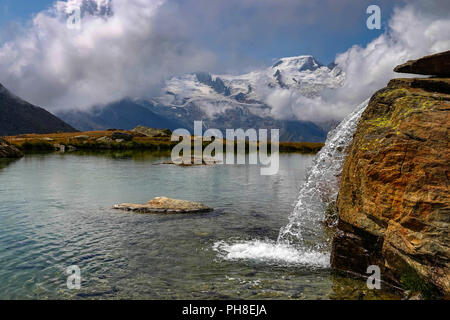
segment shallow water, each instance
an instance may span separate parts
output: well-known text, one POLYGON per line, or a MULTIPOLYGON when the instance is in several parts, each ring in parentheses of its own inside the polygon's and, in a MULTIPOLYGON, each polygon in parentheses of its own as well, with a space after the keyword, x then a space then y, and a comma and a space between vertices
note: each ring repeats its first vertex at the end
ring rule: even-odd
POLYGON ((186 167, 153 164, 167 160, 166 154, 134 152, 96 154, 87 153, 31 155, 17 161, 0 161, 0 299, 124 299, 292 299, 397 298, 393 295, 367 289, 363 280, 342 277, 330 271, 328 252, 311 252, 298 247, 276 244, 279 229, 288 223, 288 216, 293 210, 302 182, 314 156, 297 154, 280 154, 280 172, 273 176, 261 176, 258 165, 225 165, 186 167), (143 215, 113 210, 111 205, 124 202, 144 203, 156 196, 164 196, 201 202, 215 208, 214 212, 191 215, 143 215), (65 269, 72 264, 81 268, 82 281, 80 290, 67 289, 65 269))

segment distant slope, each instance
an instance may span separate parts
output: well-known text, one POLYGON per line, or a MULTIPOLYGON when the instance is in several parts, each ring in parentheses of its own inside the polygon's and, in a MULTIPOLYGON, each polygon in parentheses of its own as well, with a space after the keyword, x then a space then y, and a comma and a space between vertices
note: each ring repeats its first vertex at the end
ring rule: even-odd
POLYGON ((15 135, 29 133, 43 133, 66 132, 78 131, 72 127, 44 109, 33 105, 21 99, 13 94, 0 84, 0 136, 15 135))
POLYGON ((165 128, 173 130, 182 127, 181 123, 157 114, 148 109, 137 102, 128 99, 113 103, 103 107, 98 107, 94 108, 88 112, 77 111, 73 111, 57 114, 64 120, 83 131, 98 130, 104 130, 112 128, 129 130, 141 125, 153 128, 165 128))
POLYGON ((194 103, 189 103, 182 107, 178 107, 156 106, 152 107, 153 111, 167 118, 177 118, 182 125, 181 127, 193 131, 194 121, 199 120, 203 121, 204 130, 211 128, 220 129, 224 135, 227 129, 236 129, 240 128, 246 130, 252 128, 257 130, 262 129, 279 129, 280 141, 313 142, 321 142, 326 139, 327 131, 311 121, 289 120, 279 120, 268 117, 263 117, 253 113, 247 107, 237 106, 233 108, 227 109, 220 113, 210 116, 204 113, 200 107, 194 103))

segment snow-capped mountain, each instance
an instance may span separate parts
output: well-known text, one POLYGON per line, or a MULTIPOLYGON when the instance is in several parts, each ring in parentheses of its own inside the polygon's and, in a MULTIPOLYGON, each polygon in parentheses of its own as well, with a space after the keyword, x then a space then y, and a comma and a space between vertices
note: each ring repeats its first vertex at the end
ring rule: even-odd
POLYGON ((157 103, 173 107, 182 107, 194 102, 207 114, 211 116, 234 107, 240 106, 245 107, 259 115, 267 115, 267 111, 271 106, 264 101, 267 94, 274 90, 281 89, 296 91, 307 97, 315 96, 321 93, 324 88, 338 88, 342 83, 345 76, 337 67, 330 68, 322 65, 311 56, 299 56, 281 59, 269 68, 240 75, 213 75, 206 73, 190 74, 172 78, 167 82, 164 95, 155 99, 157 103))
POLYGON ((297 132, 302 131, 302 134, 287 132, 280 132, 282 139, 306 139, 317 141, 324 139, 328 130, 336 123, 332 122, 314 124, 307 121, 300 121, 293 119, 285 119, 276 116, 274 106, 266 99, 272 93, 278 90, 283 90, 310 98, 319 95, 325 88, 332 89, 341 86, 346 75, 335 65, 323 66, 313 56, 298 56, 279 59, 273 66, 241 75, 216 75, 205 73, 188 74, 172 78, 167 82, 162 95, 149 101, 156 112, 175 118, 186 123, 186 127, 195 120, 203 120, 207 127, 228 128, 249 128, 253 126, 257 128, 262 127, 257 123, 264 123, 268 129, 278 127, 283 131, 287 122, 291 123, 288 127, 297 132), (304 127, 308 124, 309 130, 316 132, 310 136, 293 124, 300 124, 304 127), (311 126, 321 126, 322 131, 312 130, 311 126))
POLYGON ((102 17, 112 16, 112 5, 111 0, 69 0, 67 1, 57 1, 54 6, 57 12, 63 15, 71 15, 74 9, 79 9, 81 17, 88 15, 102 17))
MULTIPOLYGON (((126 105, 135 104, 137 109, 144 107, 159 116, 168 119, 184 128, 192 130, 194 121, 203 120, 205 128, 216 128, 222 130, 230 128, 280 129, 280 139, 286 141, 324 141, 328 130, 333 126, 333 122, 324 124, 297 120, 292 118, 284 119, 276 114, 276 106, 271 104, 267 97, 272 93, 279 90, 307 97, 319 96, 325 88, 332 89, 341 86, 345 76, 343 72, 336 66, 322 66, 313 56, 299 56, 295 57, 282 58, 271 67, 240 75, 230 75, 224 74, 218 75, 202 72, 177 76, 167 80, 160 96, 149 99, 131 99, 126 105)), ((90 114, 76 115, 71 112, 70 116, 63 114, 59 115, 75 126, 84 130, 89 129, 89 125, 83 121, 90 114), (79 124, 73 120, 78 119, 79 124)), ((116 103, 114 109, 114 118, 121 118, 116 103)), ((123 117, 128 119, 127 126, 133 124, 124 108, 123 117)), ((107 127, 107 121, 103 124, 96 124, 95 128, 107 127)), ((136 125, 141 124, 142 118, 136 116, 136 125)), ((109 113, 106 105, 104 115, 109 113)), ((90 119, 88 123, 93 123, 94 119, 90 119)), ((132 129, 127 127, 121 127, 125 129, 132 129)), ((94 122, 99 122, 97 117, 94 122)))

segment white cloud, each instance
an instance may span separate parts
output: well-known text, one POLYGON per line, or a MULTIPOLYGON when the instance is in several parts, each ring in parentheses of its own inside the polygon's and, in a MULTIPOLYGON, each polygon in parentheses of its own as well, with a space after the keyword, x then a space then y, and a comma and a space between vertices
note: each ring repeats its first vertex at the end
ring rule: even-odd
MULTIPOLYGON (((411 4, 401 8, 396 9, 389 23, 388 31, 369 43, 366 47, 354 46, 345 52, 337 56, 336 61, 341 69, 346 73, 346 79, 343 86, 339 89, 326 91, 319 97, 310 99, 284 89, 276 90, 269 93, 266 98, 266 102, 274 108, 272 114, 276 117, 287 119, 294 117, 302 120, 325 121, 335 119, 341 119, 360 103, 371 96, 376 91, 386 86, 389 80, 396 77, 407 77, 408 75, 397 74, 393 72, 394 67, 411 59, 416 59, 428 54, 450 50, 450 18, 437 10, 438 6, 433 7, 436 11, 427 13, 418 9, 421 2, 416 6, 411 4)), ((448 2, 436 1, 444 4, 443 10, 449 6, 448 2)))
MULTIPOLYGON (((330 24, 336 28, 343 23, 345 32, 350 28, 345 22, 355 15, 352 8, 353 1, 347 0, 339 3, 329 0, 324 0, 320 3, 292 0, 281 3, 277 0, 225 1, 193 0, 112 0, 112 9, 100 10, 98 4, 109 4, 108 0, 71 0, 58 1, 50 10, 38 13, 34 18, 30 27, 15 32, 9 41, 0 46, 0 82, 17 94, 25 99, 54 111, 76 108, 85 109, 95 104, 104 104, 128 97, 148 97, 157 93, 163 81, 173 75, 205 70, 213 72, 218 65, 214 54, 206 49, 208 43, 199 44, 198 35, 211 37, 234 48, 233 41, 264 41, 272 29, 279 30, 294 25, 296 20, 313 27, 317 21, 324 25, 330 24), (85 9, 82 19, 82 27, 79 31, 67 29, 65 7, 67 3, 82 4, 85 9), (255 32, 264 33, 264 37, 256 36, 255 32), (342 14, 334 15, 341 8, 342 14), (321 14, 322 7, 326 14, 321 14)), ((390 78, 403 76, 392 72, 396 65, 425 55, 450 49, 450 20, 448 16, 449 0, 416 0, 395 11, 385 33, 364 47, 356 46, 337 56, 336 60, 347 76, 342 89, 326 90, 320 97, 309 99, 297 93, 282 89, 266 92, 264 100, 273 107, 272 114, 275 118, 321 121, 341 119, 362 101, 387 84, 390 78)), ((231 65, 237 68, 242 69, 237 63, 231 65)))
POLYGON ((52 111, 76 108, 87 108, 95 104, 104 104, 129 96, 147 96, 155 92, 166 78, 172 75, 207 68, 213 65, 215 59, 212 53, 193 46, 189 41, 186 29, 175 6, 165 6, 165 0, 113 0, 112 5, 113 15, 107 15, 97 4, 109 5, 107 0, 71 0, 67 2, 59 1, 50 9, 37 14, 33 19, 31 27, 12 40, 0 46, 0 58, 1 82, 17 94, 33 103, 47 107, 52 111), (81 30, 71 30, 66 27, 66 4, 82 4, 81 30))

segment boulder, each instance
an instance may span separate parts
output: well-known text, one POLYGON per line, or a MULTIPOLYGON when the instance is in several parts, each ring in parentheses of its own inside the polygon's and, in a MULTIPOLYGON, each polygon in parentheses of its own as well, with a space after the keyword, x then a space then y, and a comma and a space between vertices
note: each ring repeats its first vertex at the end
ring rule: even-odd
POLYGON ((166 214, 181 213, 189 213, 208 212, 214 210, 200 203, 183 200, 172 199, 165 197, 156 197, 150 201, 146 204, 135 204, 127 203, 115 205, 113 208, 127 211, 131 211, 139 213, 162 213, 166 214))
POLYGON ((394 72, 405 73, 417 74, 424 75, 430 75, 442 77, 446 77, 450 76, 450 50, 448 51, 439 53, 423 57, 419 59, 415 60, 411 60, 405 63, 394 68, 394 72))
POLYGON ((151 128, 143 126, 138 126, 131 131, 142 134, 145 136, 152 137, 170 137, 172 133, 172 131, 168 129, 159 129, 151 128))
POLYGON ((57 152, 58 151, 64 153, 66 149, 66 146, 62 144, 54 144, 53 146, 57 152))
POLYGON ((95 140, 98 142, 105 143, 109 143, 107 144, 114 142, 114 140, 107 136, 102 136, 104 137, 101 137, 95 140))
POLYGON ((21 151, 14 146, 9 143, 9 142, 2 138, 0 138, 0 158, 19 158, 23 157, 23 155, 21 151))
POLYGON ((446 296, 450 296, 450 190, 449 186, 450 160, 449 132, 450 128, 450 79, 392 79, 387 87, 377 92, 371 99, 359 122, 344 165, 337 202, 339 221, 333 241, 331 263, 334 268, 366 275, 368 265, 377 265, 381 268, 382 280, 407 289, 424 289, 426 295, 438 293, 446 296))

